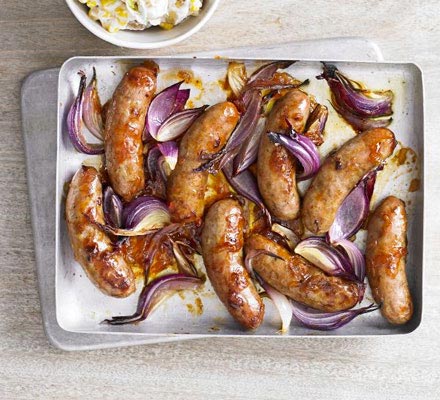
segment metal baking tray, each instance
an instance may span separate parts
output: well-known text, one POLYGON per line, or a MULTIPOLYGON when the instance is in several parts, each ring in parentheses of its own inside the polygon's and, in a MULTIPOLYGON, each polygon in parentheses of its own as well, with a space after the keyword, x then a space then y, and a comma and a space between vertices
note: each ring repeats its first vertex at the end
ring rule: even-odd
MULTIPOLYGON (((256 332, 243 331, 231 318, 213 292, 208 281, 203 291, 196 294, 185 292, 184 296, 175 295, 159 308, 143 323, 116 327, 100 324, 102 320, 113 315, 123 315, 133 313, 141 287, 136 294, 126 299, 115 299, 105 296, 93 286, 73 258, 65 226, 63 194, 65 183, 69 181, 85 157, 74 150, 66 136, 65 121, 67 112, 77 90, 79 69, 90 74, 93 66, 98 70, 100 95, 104 101, 110 96, 123 74, 130 66, 143 61, 142 57, 74 57, 64 63, 59 74, 58 103, 58 136, 56 192, 56 314, 58 323, 62 329, 72 332, 149 335, 171 337, 178 335, 189 337, 212 336, 278 336, 279 320, 273 305, 267 300, 265 321, 256 332), (197 297, 203 304, 203 311, 199 316, 192 313, 197 297)), ((399 144, 395 154, 378 177, 372 207, 385 196, 392 193, 403 199, 408 205, 409 225, 409 253, 407 261, 408 278, 415 305, 414 318, 405 326, 391 326, 381 316, 379 312, 361 316, 348 325, 336 331, 328 332, 312 331, 299 326, 293 322, 289 333, 281 337, 299 336, 382 335, 407 333, 413 331, 420 324, 422 311, 423 243, 423 86, 421 70, 414 64, 400 63, 337 62, 338 67, 352 77, 373 88, 389 88, 395 92, 394 119, 390 128, 396 133, 399 144), (411 191, 418 184, 419 190, 411 191)), ((224 100, 226 96, 221 84, 225 76, 228 60, 216 58, 182 58, 156 57, 161 70, 158 83, 158 91, 178 80, 178 72, 183 70, 190 71, 203 84, 192 87, 192 97, 194 105, 211 104, 224 100)), ((311 78, 311 83, 305 90, 313 94, 320 103, 328 104, 328 90, 325 82, 313 78, 321 72, 319 60, 301 60, 287 70, 299 79, 311 78)), ((330 107, 331 112, 327 126, 327 137, 320 154, 325 155, 354 135, 353 131, 344 123, 330 107)), ((249 71, 271 60, 245 59, 249 71)), ((362 246, 365 235, 359 234, 358 243, 362 246)), ((365 303, 371 301, 371 296, 367 293, 365 303)))

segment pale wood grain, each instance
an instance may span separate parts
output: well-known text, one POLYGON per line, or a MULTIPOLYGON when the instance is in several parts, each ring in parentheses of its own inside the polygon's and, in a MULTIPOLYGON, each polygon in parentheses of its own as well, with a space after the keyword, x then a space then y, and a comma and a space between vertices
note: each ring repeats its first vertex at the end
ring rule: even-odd
POLYGON ((440 41, 438 4, 436 0, 331 1, 327 0, 303 1, 224 0, 210 22, 197 35, 172 48, 153 51, 133 51, 117 48, 94 37, 73 18, 63 1, 48 0, 15 2, 0 0, 0 329, 0 399, 33 398, 58 399, 63 398, 248 399, 320 398, 357 399, 439 399, 440 361, 440 246, 438 200, 440 193, 439 165, 440 135, 438 131, 440 124, 440 41), (281 340, 214 339, 79 353, 64 353, 49 347, 42 329, 34 266, 34 258, 27 192, 19 106, 21 81, 31 71, 60 65, 67 58, 74 55, 137 54, 149 55, 197 51, 325 37, 354 35, 370 37, 380 45, 387 60, 406 60, 418 62, 424 70, 426 87, 426 240, 424 321, 421 328, 409 336, 365 339, 281 340))

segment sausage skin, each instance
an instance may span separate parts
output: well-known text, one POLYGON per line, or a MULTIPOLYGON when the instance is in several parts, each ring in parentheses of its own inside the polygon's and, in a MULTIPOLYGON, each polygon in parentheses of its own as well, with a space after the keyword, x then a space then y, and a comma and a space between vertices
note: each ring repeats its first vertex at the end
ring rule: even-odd
POLYGON ((214 290, 229 312, 243 327, 250 329, 255 329, 261 324, 264 314, 264 305, 243 263, 243 234, 244 220, 241 207, 237 201, 232 199, 225 199, 217 202, 210 208, 206 216, 202 233, 202 253, 207 273, 214 290))
POLYGON ((299 302, 315 309, 327 312, 334 312, 349 309, 356 305, 363 289, 357 283, 340 278, 329 276, 299 255, 291 253, 279 244, 260 234, 254 234, 246 241, 246 252, 253 250, 264 250, 283 258, 278 259, 263 253, 252 258, 252 267, 261 277, 265 281, 283 294, 299 302))
POLYGON ((405 268, 405 260, 407 252, 406 234, 407 230, 407 218, 404 202, 393 196, 389 196, 377 208, 370 218, 368 226, 368 232, 366 252, 366 261, 367 275, 375 301, 382 305, 381 310, 382 314, 391 324, 404 324, 412 318, 413 306, 411 295, 409 291, 405 268))
POLYGON ((296 167, 294 157, 282 146, 274 144, 265 133, 270 131, 284 134, 289 128, 288 121, 297 132, 303 133, 310 111, 310 99, 305 93, 297 89, 293 89, 275 103, 268 117, 265 132, 262 136, 259 147, 257 166, 257 177, 259 189, 266 205, 272 214, 277 218, 284 220, 295 219, 298 215, 300 207, 300 200, 296 185, 296 167))
POLYGON ((179 146, 179 154, 177 163, 168 180, 167 195, 172 222, 193 222, 200 223, 204 212, 205 204, 204 200, 208 177, 208 171, 197 172, 193 171, 206 161, 206 156, 217 153, 223 148, 235 127, 239 118, 238 110, 232 102, 222 102, 207 109, 192 125, 183 138, 179 146))
POLYGON ((396 141, 393 132, 385 128, 378 128, 364 132, 348 141, 337 151, 327 158, 312 182, 304 197, 302 212, 303 221, 306 228, 313 233, 320 235, 328 231, 334 221, 337 211, 346 197, 355 186, 368 172, 382 164, 393 152, 396 145, 396 141))
POLYGON ((115 297, 126 297, 135 291, 135 279, 132 271, 119 250, 115 248, 110 239, 95 223, 105 224, 102 206, 102 187, 99 174, 95 168, 82 166, 75 174, 70 184, 66 202, 66 218, 69 236, 75 259, 82 267, 93 283, 105 294, 115 297))
POLYGON ((143 151, 142 134, 145 124, 146 113, 156 88, 158 68, 155 64, 132 67, 125 75, 115 91, 106 111, 104 135, 106 166, 111 184, 116 193, 128 202, 134 198, 144 189, 145 179, 143 160, 143 151))

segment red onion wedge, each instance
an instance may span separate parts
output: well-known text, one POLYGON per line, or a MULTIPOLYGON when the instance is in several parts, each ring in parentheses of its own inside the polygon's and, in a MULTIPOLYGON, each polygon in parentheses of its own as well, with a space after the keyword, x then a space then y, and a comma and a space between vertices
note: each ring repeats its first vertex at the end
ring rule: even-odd
POLYGON ((173 171, 177 163, 178 157, 178 147, 175 141, 168 141, 163 143, 158 143, 158 147, 163 156, 164 156, 165 160, 168 164, 170 169, 173 171))
POLYGON ((328 232, 328 239, 331 243, 335 243, 342 239, 348 238, 355 234, 360 228, 366 219, 368 215, 370 207, 370 202, 374 187, 377 172, 375 170, 368 173, 349 194, 338 209, 335 219, 328 232))
POLYGON ((335 102, 331 102, 332 105, 336 112, 352 126, 355 131, 360 132, 372 129, 378 128, 382 128, 386 127, 390 125, 393 119, 392 117, 378 118, 367 118, 361 117, 352 113, 340 106, 335 102))
POLYGON ((96 85, 97 84, 96 71, 95 67, 93 67, 93 76, 91 81, 85 90, 84 94, 83 109, 82 117, 85 124, 88 130, 98 139, 103 140, 103 122, 101 114, 102 112, 102 108, 96 85))
POLYGON ((170 223, 170 217, 169 212, 164 202, 152 196, 141 196, 129 203, 124 209, 122 213, 122 218, 124 229, 119 228, 115 228, 110 225, 106 225, 104 229, 109 232, 117 236, 136 236, 145 235, 161 228, 170 223))
POLYGON ((198 108, 181 110, 173 114, 166 119, 161 125, 155 135, 152 135, 154 139, 160 142, 164 142, 174 140, 185 133, 192 124, 204 111, 208 107, 209 106, 205 105, 198 108))
POLYGON ((324 141, 323 134, 328 117, 328 109, 325 105, 317 104, 312 113, 309 117, 307 123, 304 135, 312 141, 316 146, 320 146, 324 141))
POLYGON ((166 119, 174 113, 182 110, 189 96, 189 90, 180 90, 180 87, 184 81, 182 81, 170 86, 159 93, 152 100, 148 109, 146 120, 146 130, 155 140, 159 129, 166 119))
POLYGON ((311 140, 304 136, 295 132, 289 136, 273 132, 269 132, 268 135, 271 141, 279 144, 283 146, 298 160, 304 170, 297 175, 297 179, 300 181, 309 179, 316 174, 320 167, 320 160, 318 150, 311 140))
POLYGON ((275 73, 279 69, 286 69, 297 61, 276 61, 271 63, 264 65, 257 69, 250 77, 247 83, 249 85, 254 82, 260 80, 270 79, 275 73))
POLYGON ((355 318, 360 315, 372 312, 380 308, 380 306, 373 304, 362 308, 330 313, 321 312, 302 305, 296 302, 291 301, 293 316, 304 326, 310 329, 327 331, 328 330, 335 330, 347 324, 355 318))
POLYGON ((295 253, 300 255, 314 265, 330 275, 343 277, 352 280, 358 280, 354 273, 353 267, 350 263, 349 259, 341 252, 327 243, 324 238, 318 237, 310 237, 305 239, 298 244, 295 249, 295 253))
POLYGON ((198 273, 192 261, 186 255, 182 250, 180 246, 182 245, 186 247, 190 247, 182 242, 174 241, 170 239, 172 246, 173 253, 180 271, 186 275, 191 276, 197 277, 198 273))
POLYGON ((282 225, 277 223, 273 223, 271 230, 282 236, 285 240, 291 250, 294 250, 297 245, 300 241, 298 236, 290 229, 282 225))
POLYGON ((229 183, 238 194, 244 197, 258 205, 263 212, 267 219, 270 226, 271 224, 271 216, 264 203, 259 191, 257 183, 255 178, 253 174, 247 169, 240 173, 234 176, 232 168, 233 168, 232 164, 230 161, 222 170, 225 176, 229 183))
POLYGON ((233 174, 236 175, 244 171, 257 160, 258 150, 261 137, 265 129, 266 120, 264 117, 260 117, 257 122, 256 126, 253 132, 246 139, 241 147, 239 152, 233 161, 233 174))
MULTIPOLYGON (((148 151, 146 162, 147 169, 148 173, 152 180, 156 182, 161 181, 166 182, 167 176, 163 167, 162 160, 164 160, 164 157, 159 147, 155 146, 148 151)), ((164 153, 165 151, 168 149, 164 149, 164 153)))
POLYGON ((333 100, 342 108, 352 113, 361 117, 375 117, 388 116, 392 114, 392 105, 393 95, 392 91, 372 91, 360 88, 359 85, 345 76, 337 69, 335 65, 323 63, 323 74, 317 77, 319 79, 325 79, 331 90, 333 100))
POLYGON ((104 216, 106 224, 111 226, 115 228, 120 228, 122 224, 122 216, 123 206, 122 202, 117 194, 112 190, 111 186, 107 186, 104 191, 103 200, 103 206, 104 216))
POLYGON ((166 276, 160 277, 144 287, 139 298, 136 312, 132 315, 128 316, 118 316, 102 321, 111 325, 121 325, 139 322, 145 320, 164 297, 169 295, 172 292, 176 292, 182 290, 196 290, 203 282, 201 279, 180 274, 172 274, 166 276))
POLYGON ((356 244, 346 239, 340 239, 335 245, 343 251, 349 259, 354 271, 354 273, 359 281, 360 282, 364 282, 366 273, 366 264, 364 256, 356 245, 356 244))
POLYGON ((87 143, 82 131, 82 124, 83 120, 82 118, 83 112, 84 92, 87 78, 84 72, 80 71, 79 73, 80 77, 80 82, 77 96, 72 105, 67 116, 67 127, 70 140, 77 151, 90 155, 103 154, 104 152, 104 148, 103 144, 95 144, 87 143))

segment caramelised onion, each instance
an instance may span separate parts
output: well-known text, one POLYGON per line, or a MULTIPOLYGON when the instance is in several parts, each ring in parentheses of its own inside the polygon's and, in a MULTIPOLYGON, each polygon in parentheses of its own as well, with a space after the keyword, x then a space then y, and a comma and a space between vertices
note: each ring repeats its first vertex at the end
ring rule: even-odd
POLYGON ((181 81, 170 86, 159 93, 152 100, 148 109, 145 128, 148 133, 149 133, 155 140, 160 127, 169 116, 184 109, 185 104, 189 97, 189 90, 181 90, 180 87, 184 81, 181 81))
POLYGON ((158 143, 158 147, 168 165, 171 170, 175 170, 174 169, 177 163, 178 157, 178 152, 179 150, 176 142, 172 141, 166 141, 168 142, 158 143))
POLYGON ((174 140, 180 136, 185 133, 192 124, 204 111, 208 107, 209 106, 205 105, 198 108, 181 110, 171 115, 163 122, 155 135, 152 135, 155 140, 159 142, 164 142, 174 140))
POLYGON ((346 239, 339 239, 335 244, 336 247, 341 249, 346 255, 350 261, 353 268, 354 273, 359 281, 360 282, 364 282, 365 277, 366 273, 366 268, 365 257, 356 245, 356 244, 346 239))
POLYGON ((195 290, 204 282, 200 279, 192 276, 187 276, 183 274, 172 274, 166 276, 160 277, 144 287, 139 298, 136 312, 132 315, 128 316, 117 316, 104 320, 103 322, 113 325, 121 325, 144 321, 165 296, 168 296, 170 292, 176 292, 182 290, 195 290))
POLYGON ((393 95, 392 91, 373 91, 360 88, 360 85, 343 75, 334 64, 323 63, 323 73, 316 78, 326 80, 331 90, 334 102, 342 108, 353 114, 363 117, 375 117, 388 116, 392 114, 392 105, 393 95))
POLYGON ((103 208, 104 216, 106 224, 111 226, 115 228, 120 228, 122 224, 122 216, 123 206, 122 202, 117 194, 112 190, 111 186, 107 186, 104 191, 103 200, 103 208))
POLYGON ((326 242, 324 238, 320 237, 310 237, 305 239, 298 244, 295 249, 295 253, 300 255, 314 265, 330 275, 343 277, 352 280, 357 280, 357 279, 352 266, 348 258, 341 252, 326 242))
POLYGON ((247 74, 245 64, 241 62, 229 62, 227 70, 227 77, 229 85, 233 93, 237 98, 241 95, 242 91, 246 84, 247 80, 247 74))
POLYGON ((264 117, 260 117, 257 122, 255 128, 251 134, 247 137, 233 161, 233 172, 235 176, 245 170, 257 160, 258 151, 260 140, 265 128, 266 120, 264 117))
POLYGON ((186 274, 186 275, 198 277, 198 273, 192 261, 186 255, 182 250, 180 246, 190 247, 184 243, 179 241, 175 241, 170 238, 171 243, 174 256, 177 262, 177 264, 182 273, 186 274))
POLYGON ((380 308, 380 306, 373 304, 365 307, 331 313, 321 312, 310 308, 293 301, 291 301, 293 316, 304 326, 310 329, 319 330, 332 330, 337 329, 347 324, 357 316, 374 311, 380 308))
POLYGON ((83 120, 88 130, 98 139, 103 140, 103 131, 102 108, 96 85, 97 84, 96 71, 95 67, 93 67, 93 76, 91 81, 85 90, 84 94, 83 107, 83 112, 82 114, 83 120))
POLYGON ((250 77, 247 83, 249 85, 256 81, 261 80, 270 79, 275 73, 279 69, 286 69, 297 61, 276 61, 264 65, 257 69, 250 77))
POLYGON ((325 105, 317 104, 312 113, 308 118, 304 136, 308 137, 316 146, 320 146, 324 141, 323 134, 328 117, 328 109, 325 105))
POLYGON ((233 171, 233 167, 231 161, 223 167, 223 172, 230 185, 231 185, 238 194, 248 199, 258 205, 265 215, 267 219, 269 224, 271 224, 271 217, 270 213, 267 209, 260 194, 256 180, 253 174, 247 169, 240 173, 234 176, 233 171))
POLYGON ((82 131, 84 94, 87 78, 84 72, 80 71, 79 73, 80 77, 80 81, 78 93, 71 107, 67 116, 67 127, 70 140, 77 151, 90 155, 103 154, 104 152, 104 148, 103 144, 93 144, 87 142, 82 131))
POLYGON ((337 212, 335 219, 328 232, 328 238, 331 243, 335 243, 343 239, 349 238, 357 232, 364 222, 368 215, 370 206, 370 202, 374 187, 377 172, 374 170, 367 174, 349 194, 344 200, 337 212))
POLYGON ((335 102, 331 102, 331 103, 336 112, 350 124, 356 131, 360 132, 372 129, 378 128, 382 128, 386 127, 390 125, 393 119, 392 117, 378 118, 369 118, 361 117, 352 113, 340 106, 335 102))
POLYGON ((271 228, 272 231, 275 232, 283 237, 291 250, 294 250, 298 243, 299 243, 299 239, 297 235, 290 229, 280 224, 276 223, 274 223, 271 228))
POLYGON ((145 257, 145 273, 147 273, 152 262, 156 254, 164 240, 168 239, 169 235, 177 231, 181 226, 180 224, 176 223, 172 223, 159 230, 153 234, 149 243, 147 251, 145 257))
POLYGON ((155 197, 149 196, 142 196, 135 199, 127 205, 125 207, 122 212, 122 219, 124 228, 115 228, 110 225, 106 225, 103 229, 117 236, 138 236, 147 234, 159 229, 170 223, 170 215, 165 203, 155 197))
POLYGON ((197 172, 205 171, 207 170, 214 173, 223 168, 238 152, 240 147, 244 142, 254 131, 261 114, 262 97, 260 92, 257 91, 247 92, 247 93, 244 99, 246 108, 245 112, 242 115, 235 129, 231 135, 223 149, 217 153, 210 156, 208 161, 193 171, 197 172))
POLYGON ((147 170, 149 175, 153 181, 158 182, 162 182, 166 183, 167 177, 165 170, 164 170, 162 161, 166 159, 165 158, 162 153, 158 146, 155 146, 148 151, 146 162, 147 170))
POLYGON ((320 167, 320 160, 318 150, 311 140, 305 136, 292 131, 291 135, 289 136, 273 132, 268 132, 269 139, 273 142, 284 146, 300 163, 303 169, 297 176, 298 181, 310 179, 316 174, 320 167))

